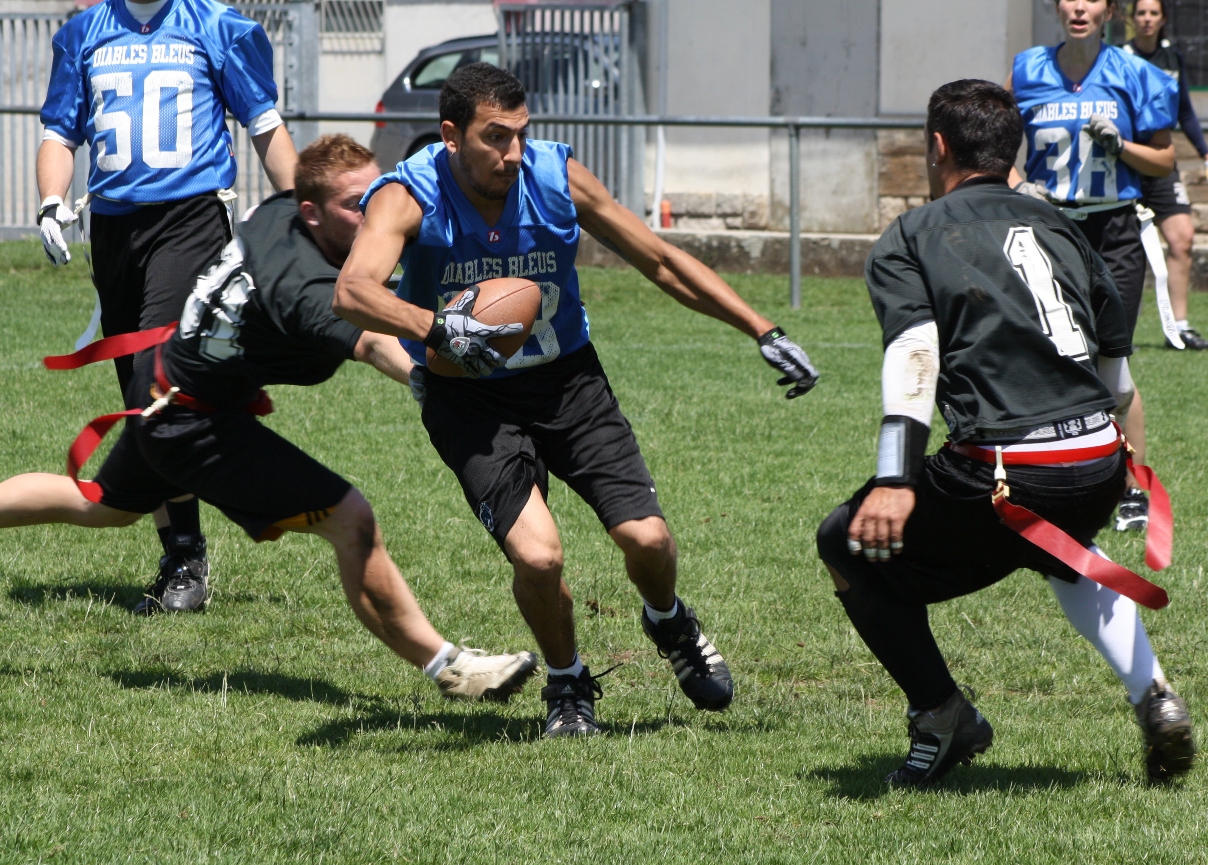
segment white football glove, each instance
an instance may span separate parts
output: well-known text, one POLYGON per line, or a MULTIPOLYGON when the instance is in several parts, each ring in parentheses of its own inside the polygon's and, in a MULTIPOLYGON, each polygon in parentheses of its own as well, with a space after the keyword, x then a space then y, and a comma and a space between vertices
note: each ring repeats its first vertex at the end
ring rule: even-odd
POLYGON ((1124 148, 1124 141, 1118 128, 1112 121, 1103 115, 1092 114, 1085 128, 1090 137, 1111 155, 1118 156, 1124 148))
POLYGON ((783 375, 776 383, 781 386, 791 385, 790 389, 786 392, 786 399, 793 399, 808 392, 818 383, 818 373, 803 350, 788 338, 780 328, 776 327, 759 337, 758 342, 761 354, 767 363, 783 375))
POLYGON ((432 327, 423 342, 440 356, 460 367, 470 379, 487 376, 506 363, 506 358, 488 344, 489 339, 521 333, 525 329, 521 323, 487 325, 474 318, 472 312, 480 290, 476 284, 465 290, 460 299, 435 315, 432 327))
POLYGON ((38 222, 45 253, 54 266, 59 266, 70 262, 71 256, 62 231, 76 222, 78 217, 63 201, 59 196, 49 196, 41 204, 38 215, 38 222))
POLYGON ((1045 202, 1052 203, 1052 199, 1049 197, 1047 188, 1042 184, 1028 181, 1024 181, 1013 187, 1016 192, 1045 202))

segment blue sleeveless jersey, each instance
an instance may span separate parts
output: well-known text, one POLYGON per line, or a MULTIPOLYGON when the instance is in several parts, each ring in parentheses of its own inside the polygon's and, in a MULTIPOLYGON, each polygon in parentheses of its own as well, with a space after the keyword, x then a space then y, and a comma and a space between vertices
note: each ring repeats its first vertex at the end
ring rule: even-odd
POLYGON ((228 109, 242 125, 276 105, 277 89, 273 79, 272 48, 262 28, 217 0, 172 0, 145 26, 128 14, 124 0, 107 0, 70 19, 53 37, 53 66, 40 120, 47 129, 77 145, 92 144, 89 185, 95 212, 108 214, 129 213, 138 205, 178 200, 232 186, 236 176, 236 164, 224 115, 228 109))
POLYGON ((1078 86, 1064 77, 1056 61, 1057 47, 1034 47, 1015 56, 1011 84, 1024 121, 1027 146, 1026 173, 1028 180, 1045 185, 1053 198, 1073 205, 1140 199, 1140 175, 1118 158, 1106 153, 1083 129, 1093 113, 1106 116, 1117 126, 1124 139, 1146 144, 1155 132, 1175 127, 1177 118, 1178 84, 1154 66, 1105 44, 1089 72, 1078 86))
MULTIPOLYGON (((510 375, 580 349, 589 342, 589 324, 580 298, 575 261, 580 231, 569 188, 566 162, 573 155, 570 147, 561 143, 529 140, 517 181, 509 192, 503 215, 495 226, 489 228, 458 187, 450 171, 444 144, 430 145, 375 181, 360 203, 363 210, 377 190, 394 181, 406 186, 424 213, 419 238, 405 247, 401 262, 404 270, 397 296, 413 304, 435 311, 464 289, 486 279, 505 277, 529 278, 541 287, 542 307, 526 344, 493 377, 510 375)), ((417 363, 425 363, 425 347, 418 341, 400 340, 417 363)))

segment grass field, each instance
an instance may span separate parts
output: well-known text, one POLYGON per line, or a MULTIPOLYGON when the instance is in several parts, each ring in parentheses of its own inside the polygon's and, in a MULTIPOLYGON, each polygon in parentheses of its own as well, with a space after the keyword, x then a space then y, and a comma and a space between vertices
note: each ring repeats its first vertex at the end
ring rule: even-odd
MULTIPOLYGON (((905 754, 904 700, 850 628, 814 552, 814 528, 871 470, 879 412, 880 335, 858 280, 806 280, 804 311, 790 312, 782 277, 733 277, 736 288, 804 345, 824 375, 811 395, 788 404, 749 339, 678 307, 631 272, 586 271, 583 291, 600 353, 656 479, 680 552, 681 589, 736 676, 736 703, 721 716, 694 712, 640 630, 638 598, 623 576, 621 560, 589 510, 555 481, 549 501, 562 530, 583 656, 597 671, 616 663, 597 711, 610 735, 590 741, 541 741, 537 681, 507 707, 451 704, 361 628, 344 602, 330 549, 318 539, 295 535, 257 547, 212 509, 202 508, 214 566, 214 601, 207 615, 137 620, 129 614, 154 568, 158 549, 150 522, 104 533, 48 526, 0 532, 0 860, 7 862, 1133 862, 1208 862, 1208 771, 1200 765, 1180 787, 1146 786, 1137 730, 1115 677, 1065 622, 1044 581, 1024 571, 982 593, 934 608, 933 625, 958 679, 972 685, 997 733, 994 749, 931 793, 887 792, 879 781, 905 754)), ((374 505, 390 548, 433 622, 448 638, 493 650, 533 647, 510 593, 510 571, 431 448, 407 392, 366 367, 350 364, 321 388, 275 388, 272 426, 354 481, 374 505)), ((67 445, 85 420, 118 406, 113 372, 107 364, 70 373, 46 373, 39 358, 67 350, 92 309, 83 260, 56 273, 33 242, 0 245, 0 477, 31 470, 61 471, 67 445)), ((1133 371, 1146 397, 1152 461, 1172 494, 1176 518, 1175 563, 1160 579, 1173 603, 1145 617, 1166 670, 1197 716, 1208 703, 1206 644, 1208 357, 1163 351, 1151 300, 1145 309, 1133 371)), ((1100 540, 1110 556, 1143 569, 1143 540, 1108 532, 1100 540)), ((1194 297, 1193 319, 1208 321, 1208 296, 1194 297)))

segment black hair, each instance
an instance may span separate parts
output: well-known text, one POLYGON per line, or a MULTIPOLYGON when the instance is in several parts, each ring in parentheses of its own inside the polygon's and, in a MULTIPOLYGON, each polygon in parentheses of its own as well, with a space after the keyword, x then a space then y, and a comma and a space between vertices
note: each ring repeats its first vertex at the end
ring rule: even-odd
POLYGON ((995 83, 974 79, 963 79, 946 84, 934 91, 929 100, 926 124, 928 150, 934 133, 941 134, 951 149, 957 168, 1005 176, 1014 164, 1023 133, 1021 116, 1013 95, 995 83))
MULTIPOLYGON (((1158 32, 1157 37, 1159 42, 1166 37, 1165 29, 1170 20, 1170 15, 1167 6, 1166 0, 1157 0, 1162 16, 1165 20, 1165 22, 1158 32)), ((1135 18, 1136 14, 1137 4, 1136 0, 1130 5, 1129 18, 1135 18)))
POLYGON ((485 62, 474 62, 456 69, 445 82, 440 93, 439 112, 441 121, 449 121, 464 132, 475 116, 477 107, 484 103, 509 112, 525 104, 526 98, 524 85, 510 72, 485 62))

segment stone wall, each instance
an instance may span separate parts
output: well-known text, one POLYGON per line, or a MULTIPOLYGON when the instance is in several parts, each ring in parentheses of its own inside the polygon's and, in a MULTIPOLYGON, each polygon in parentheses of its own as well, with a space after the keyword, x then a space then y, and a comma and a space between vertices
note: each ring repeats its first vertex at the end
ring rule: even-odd
POLYGON ((879 169, 878 174, 878 193, 879 227, 882 231, 901 213, 922 205, 929 200, 929 191, 926 173, 924 136, 920 130, 879 130, 877 136, 879 169))

